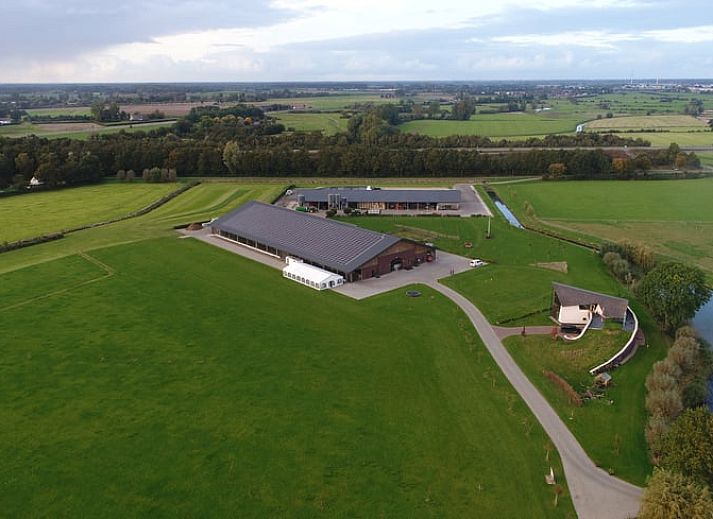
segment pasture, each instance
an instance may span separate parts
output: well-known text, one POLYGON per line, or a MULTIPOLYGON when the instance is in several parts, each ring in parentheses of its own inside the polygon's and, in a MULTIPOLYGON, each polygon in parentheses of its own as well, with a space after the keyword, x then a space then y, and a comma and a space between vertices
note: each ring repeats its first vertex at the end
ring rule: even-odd
MULTIPOLYGON (((200 184, 155 210, 142 216, 100 227, 69 234, 60 240, 7 253, 0 254, 0 273, 6 272, 83 252, 118 244, 135 242, 163 236, 174 236, 173 226, 200 221, 206 221, 236 207, 249 200, 255 199, 267 202, 271 201, 284 190, 284 185, 250 183, 223 182, 200 184)), ((50 228, 68 227, 69 221, 59 214, 50 228)), ((32 194, 0 199, 0 206, 13 199, 20 203, 25 196, 35 196, 39 194, 32 194)), ((89 223, 90 219, 79 210, 79 220, 83 223, 89 223)), ((45 193, 49 195, 71 194, 72 190, 45 193)), ((116 188, 124 184, 114 184, 116 188)))
POLYGON ((23 137, 33 135, 46 138, 67 138, 83 140, 90 138, 90 136, 117 133, 122 131, 129 132, 147 131, 174 124, 173 120, 144 123, 129 123, 110 125, 102 125, 91 122, 49 123, 44 124, 30 123, 23 123, 15 125, 0 126, 0 137, 23 137))
POLYGON ((90 107, 86 106, 76 106, 72 107, 66 107, 44 108, 27 109, 26 112, 31 116, 51 116, 55 117, 60 116, 71 116, 90 115, 91 113, 90 107))
POLYGON ((310 132, 313 131, 319 131, 326 135, 332 135, 336 133, 346 131, 348 119, 342 118, 339 114, 327 113, 310 113, 288 112, 273 112, 272 115, 289 130, 310 132))
POLYGON ((538 114, 517 112, 513 113, 491 114, 476 114, 467 121, 437 120, 420 120, 407 122, 399 126, 402 132, 423 134, 434 137, 443 137, 451 135, 477 135, 491 137, 539 136, 549 134, 569 133, 574 132, 581 119, 570 116, 559 116, 550 113, 538 114))
POLYGON ((497 368, 464 315, 451 302, 424 286, 422 298, 406 298, 402 290, 358 302, 334 293, 319 293, 282 279, 277 271, 203 243, 168 237, 91 251, 88 262, 73 256, 0 276, 0 300, 13 302, 0 313, 3 335, 0 369, 0 390, 11 405, 0 407, 0 453, 3 459, 0 495, 6 515, 19 516, 38 509, 50 516, 178 516, 239 515, 243 517, 289 516, 446 517, 575 517, 566 493, 555 509, 553 489, 542 481, 551 464, 562 483, 560 462, 544 432, 497 368), (56 291, 66 281, 68 291, 56 291), (57 280, 49 288, 44 279, 57 280))
POLYGON ((702 99, 707 109, 713 108, 713 104, 708 96, 696 94, 678 93, 656 93, 624 92, 613 94, 606 94, 577 99, 576 104, 580 109, 611 111, 616 115, 627 114, 643 115, 650 114, 682 114, 687 104, 695 99, 702 99))
POLYGON ((695 264, 713 275, 713 206, 709 203, 713 193, 713 179, 689 180, 640 181, 632 182, 606 181, 550 182, 534 182, 498 186, 498 193, 518 216, 535 225, 542 224, 560 233, 584 237, 594 242, 606 240, 616 241, 626 239, 646 243, 656 252, 665 257, 695 264), (526 205, 532 206, 533 213, 528 213, 526 205))
POLYGON ((42 235, 96 222, 108 220, 126 215, 149 205, 163 196, 178 188, 178 184, 147 184, 142 181, 136 181, 131 183, 110 183, 51 191, 24 194, 0 199, 0 242, 10 242, 42 235))
POLYGON ((654 146, 668 147, 672 143, 676 143, 680 146, 713 146, 713 132, 704 129, 700 129, 695 131, 677 131, 671 130, 663 132, 647 132, 625 133, 618 133, 619 136, 625 138, 640 138, 648 141, 654 146))
POLYGON ((271 98, 264 102, 252 103, 258 106, 262 106, 275 104, 288 105, 305 105, 308 110, 338 111, 346 109, 350 109, 357 105, 372 104, 398 103, 398 99, 388 98, 383 98, 379 95, 364 93, 355 93, 353 94, 343 94, 319 96, 310 96, 286 98, 271 98))
POLYGON ((649 130, 661 130, 686 131, 693 130, 708 129, 707 124, 700 120, 688 115, 659 115, 657 116, 631 116, 600 119, 587 123, 587 129, 597 131, 613 131, 636 130, 644 131, 649 130))

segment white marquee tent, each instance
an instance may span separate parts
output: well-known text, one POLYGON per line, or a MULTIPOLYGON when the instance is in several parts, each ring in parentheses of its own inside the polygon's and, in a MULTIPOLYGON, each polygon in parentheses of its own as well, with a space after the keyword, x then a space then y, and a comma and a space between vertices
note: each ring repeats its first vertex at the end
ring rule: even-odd
POLYGON ((340 275, 334 273, 303 262, 294 258, 287 257, 287 266, 283 268, 283 277, 287 278, 317 290, 324 290, 341 286, 344 282, 344 278, 340 275))

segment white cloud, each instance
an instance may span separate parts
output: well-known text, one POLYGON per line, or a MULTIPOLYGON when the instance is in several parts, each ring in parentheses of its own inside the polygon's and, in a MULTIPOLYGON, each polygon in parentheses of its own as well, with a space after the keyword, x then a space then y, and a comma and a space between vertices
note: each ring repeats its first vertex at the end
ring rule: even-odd
POLYGON ((709 42, 713 42, 713 25, 705 25, 703 26, 685 27, 681 28, 661 30, 656 30, 646 31, 643 33, 645 37, 662 42, 671 43, 678 43, 691 44, 709 42))
POLYGON ((587 47, 601 49, 612 49, 616 48, 616 43, 635 41, 641 39, 641 37, 633 34, 623 33, 612 33, 604 31, 569 31, 552 34, 532 34, 503 36, 491 38, 495 42, 526 46, 538 45, 541 46, 574 46, 587 47))

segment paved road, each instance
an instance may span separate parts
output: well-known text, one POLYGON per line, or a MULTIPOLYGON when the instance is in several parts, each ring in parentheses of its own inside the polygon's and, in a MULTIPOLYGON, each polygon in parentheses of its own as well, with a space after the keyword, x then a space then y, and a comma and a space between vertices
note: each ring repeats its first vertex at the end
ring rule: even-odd
POLYGON ((574 436, 548 403, 515 363, 496 335, 494 330, 479 310, 468 300, 453 290, 435 281, 426 283, 453 301, 467 314, 487 348, 500 368, 513 386, 527 404, 552 440, 561 457, 569 490, 578 516, 582 519, 624 519, 636 517, 639 509, 642 489, 612 476, 594 465, 574 436))
POLYGON ((462 183, 460 184, 456 184, 452 187, 461 192, 461 201, 459 213, 463 216, 493 216, 489 208, 483 201, 479 193, 474 188, 472 184, 468 183, 466 184, 462 183))

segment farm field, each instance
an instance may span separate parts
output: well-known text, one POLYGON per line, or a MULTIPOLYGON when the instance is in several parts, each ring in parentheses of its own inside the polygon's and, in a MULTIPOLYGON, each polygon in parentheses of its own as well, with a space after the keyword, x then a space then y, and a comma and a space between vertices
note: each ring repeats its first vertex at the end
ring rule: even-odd
MULTIPOLYGON (((508 326, 545 325, 552 323, 548 317, 552 294, 551 281, 557 281, 601 292, 630 298, 623 289, 607 272, 599 258, 591 251, 537 234, 512 227, 496 211, 492 222, 492 238, 486 241, 487 218, 352 217, 347 220, 375 230, 397 234, 410 231, 414 227, 425 229, 422 238, 434 242, 438 247, 453 253, 485 259, 489 265, 447 278, 443 282, 475 303, 492 323, 508 326), (551 270, 535 264, 567 261, 568 273, 551 270), (474 245, 469 249, 462 246, 467 240, 474 245)), ((651 471, 643 431, 646 418, 644 412, 644 380, 652 365, 665 354, 665 341, 643 310, 635 306, 651 346, 644 354, 637 354, 634 360, 614 373, 616 387, 610 395, 619 405, 613 407, 596 402, 577 409, 577 423, 570 421, 571 408, 559 393, 551 388, 544 390, 536 377, 541 375, 541 368, 528 366, 526 357, 522 359, 511 350, 513 356, 565 420, 591 457, 623 478, 641 485, 651 471)), ((569 369, 579 372, 579 361, 575 358, 569 369)), ((585 378, 589 376, 586 370, 581 376, 585 378)))
POLYGON ((705 129, 709 127, 702 121, 691 116, 683 115, 661 115, 659 116, 635 116, 617 117, 609 119, 600 119, 587 123, 587 129, 598 131, 637 130, 663 130, 672 129, 675 131, 683 131, 705 129))
POLYGON ((29 115, 34 116, 69 116, 90 115, 91 113, 90 107, 86 106, 77 106, 75 107, 43 108, 29 109, 26 110, 29 115))
POLYGON ((713 152, 706 152, 702 153, 697 154, 699 157, 703 166, 712 167, 713 167, 713 152))
POLYGON ((644 115, 648 113, 655 114, 682 114, 687 104, 694 99, 702 99, 707 110, 713 108, 713 101, 707 97, 696 94, 678 93, 661 93, 651 94, 647 93, 625 92, 626 93, 607 94, 577 99, 576 104, 580 109, 611 111, 615 114, 639 114, 644 115))
POLYGON ((564 234, 584 236, 594 242, 606 240, 615 241, 625 239, 646 243, 656 252, 666 257, 696 264, 713 276, 713 207, 709 202, 713 194, 713 179, 691 180, 639 181, 633 182, 604 181, 558 182, 535 182, 498 186, 498 192, 514 212, 525 221, 536 225, 542 224, 564 234), (533 208, 534 216, 525 211, 525 201, 533 208), (606 209, 606 218, 598 216, 606 209))
MULTIPOLYGON (((284 190, 284 185, 270 184, 226 182, 200 184, 155 210, 145 215, 105 226, 69 234, 60 240, 30 247, 8 253, 0 254, 0 273, 6 272, 60 258, 117 244, 130 243, 163 236, 175 236, 173 226, 199 221, 205 221, 218 216, 249 200, 255 199, 270 202, 284 190)), ((58 195, 66 191, 55 191, 47 195, 58 195)), ((0 200, 0 205, 10 199, 0 200)), ((26 194, 16 197, 21 200, 26 194)), ((81 221, 86 222, 84 216, 81 221)))
POLYGON ((375 104, 398 103, 398 99, 383 98, 378 95, 372 94, 347 94, 345 95, 333 95, 325 96, 282 98, 271 98, 264 102, 252 103, 258 106, 273 105, 271 104, 293 105, 304 104, 311 110, 331 110, 336 111, 351 108, 357 104, 375 104))
POLYGON ((90 122, 52 123, 43 124, 23 123, 16 125, 11 125, 0 127, 0 137, 23 137, 31 135, 35 135, 46 138, 68 138, 84 140, 89 138, 94 135, 99 135, 115 133, 123 131, 128 132, 147 131, 158 128, 162 126, 169 126, 173 124, 173 121, 162 121, 160 122, 154 122, 138 124, 134 123, 106 126, 90 122))
POLYGON ((136 104, 129 104, 121 105, 120 109, 130 114, 136 113, 147 114, 157 111, 163 112, 168 117, 178 117, 187 115, 193 107, 217 105, 223 108, 232 106, 238 103, 225 103, 221 104, 215 103, 187 102, 176 102, 174 103, 158 103, 136 104))
POLYGON ((272 112, 271 115, 275 116, 277 120, 285 126, 288 130, 292 129, 296 131, 320 131, 326 135, 332 135, 336 133, 346 131, 348 119, 341 118, 339 114, 321 113, 272 112))
POLYGON ((0 242, 10 242, 60 231, 74 227, 123 216, 147 206, 165 195, 178 188, 178 184, 147 184, 141 181, 129 183, 110 183, 51 191, 24 194, 0 199, 0 242))
POLYGON ((713 146, 713 132, 709 131, 698 131, 681 131, 649 132, 621 133, 616 134, 624 138, 640 138, 651 142, 651 146, 659 146, 666 147, 675 142, 681 146, 713 146))
POLYGON ((478 135, 492 137, 534 136, 563 133, 573 133, 578 123, 584 120, 568 116, 558 117, 548 112, 544 114, 516 113, 474 115, 469 121, 433 120, 427 120, 409 121, 399 126, 402 132, 409 133, 418 133, 434 137, 442 137, 452 135, 478 135))
POLYGON ((201 516, 210 515, 273 516, 462 517, 472 515, 511 517, 575 517, 566 493, 555 509, 553 489, 542 480, 551 463, 562 482, 560 463, 546 436, 492 361, 464 315, 450 301, 422 286, 423 298, 406 298, 402 290, 358 302, 334 293, 320 293, 282 279, 277 271, 203 243, 168 237, 94 250, 88 266, 73 256, 0 276, 1 295, 13 297, 13 307, 0 312, 3 334, 0 390, 11 404, 0 409, 0 443, 3 510, 13 517, 34 509, 50 515, 115 515, 201 516), (42 276, 62 273, 73 289, 49 297, 42 276), (27 319, 28 308, 43 319, 27 319))

